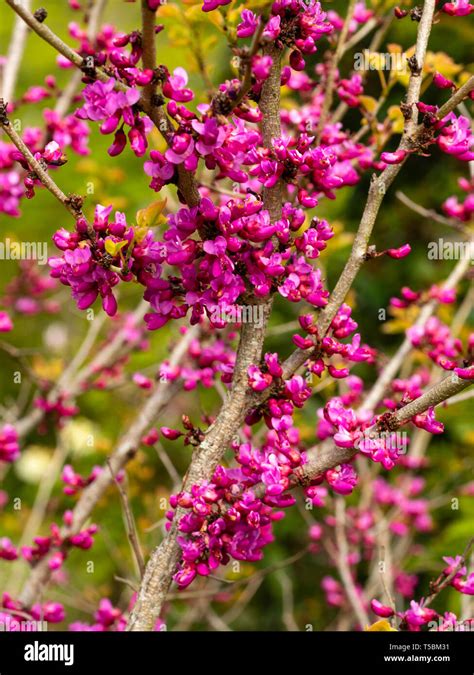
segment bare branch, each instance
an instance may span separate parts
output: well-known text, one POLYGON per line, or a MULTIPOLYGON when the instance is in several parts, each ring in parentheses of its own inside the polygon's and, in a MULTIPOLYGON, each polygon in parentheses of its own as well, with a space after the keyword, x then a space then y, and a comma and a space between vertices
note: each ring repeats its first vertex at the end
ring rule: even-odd
MULTIPOLYGON (((159 382, 130 427, 120 440, 115 450, 109 458, 108 463, 115 476, 135 455, 142 437, 160 413, 169 402, 180 385, 174 380, 173 382, 159 382)), ((78 533, 91 514, 95 506, 112 482, 112 475, 105 464, 102 471, 92 483, 84 489, 73 511, 72 525, 62 528, 62 538, 78 533)), ((20 599, 24 606, 29 606, 35 601, 44 585, 50 580, 51 572, 48 566, 49 558, 45 557, 32 570, 30 577, 21 594, 20 599)), ((172 351, 169 361, 171 366, 178 365, 186 354, 190 343, 199 333, 199 325, 189 330, 172 351)))
POLYGON ((343 498, 339 497, 335 499, 336 522, 335 527, 337 547, 337 558, 336 562, 340 576, 344 586, 344 590, 350 602, 359 623, 362 628, 369 624, 369 619, 361 598, 356 588, 348 561, 349 552, 347 539, 345 531, 346 522, 345 515, 345 502, 343 498))
POLYGON ((130 505, 127 493, 121 482, 114 473, 108 458, 107 463, 114 482, 117 487, 120 497, 125 518, 127 534, 137 565, 140 575, 142 579, 145 568, 145 564, 143 555, 140 544, 135 521, 130 505))
POLYGON ((318 123, 317 132, 317 137, 319 137, 325 125, 332 103, 338 63, 344 52, 345 45, 356 4, 356 0, 350 0, 347 10, 344 23, 340 33, 335 53, 332 56, 325 84, 325 94, 318 123))
MULTIPOLYGON (((17 77, 26 42, 28 31, 28 27, 21 18, 17 16, 15 21, 11 39, 6 58, 6 62, 2 74, 2 91, 1 96, 6 102, 10 103, 14 94, 17 77)), ((29 10, 31 4, 31 0, 21 0, 25 9, 29 10)))

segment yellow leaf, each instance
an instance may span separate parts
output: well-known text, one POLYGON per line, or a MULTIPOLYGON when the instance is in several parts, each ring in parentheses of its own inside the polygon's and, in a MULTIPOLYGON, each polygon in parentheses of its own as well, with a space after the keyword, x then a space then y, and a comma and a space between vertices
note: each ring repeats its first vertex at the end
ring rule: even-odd
MULTIPOLYGON (((190 22, 196 22, 204 19, 203 18, 207 19, 207 15, 203 14, 201 6, 196 4, 192 4, 192 5, 186 8, 184 12, 186 19, 190 22)), ((209 14, 214 14, 214 12, 210 12, 209 14)), ((189 3, 184 3, 187 4, 189 3)))
POLYGON ((159 200, 142 209, 137 212, 136 217, 137 223, 139 227, 144 227, 151 228, 159 224, 160 216, 165 207, 167 202, 166 198, 163 200, 159 200))
POLYGON ((366 55, 371 69, 377 70, 381 70, 385 68, 385 56, 377 52, 369 52, 367 49, 365 53, 366 55))
POLYGON ((376 109, 377 105, 377 101, 374 97, 362 95, 358 97, 359 100, 367 111, 368 112, 373 114, 376 109))
POLYGON ((61 373, 64 369, 64 363, 62 359, 56 358, 47 360, 40 356, 36 356, 33 361, 32 370, 38 378, 48 380, 55 380, 61 373))
POLYGON ((394 133, 402 133, 404 126, 404 120, 402 112, 398 106, 390 106, 388 110, 388 117, 392 122, 392 129, 394 133))
POLYGON ((173 4, 165 4, 160 7, 159 14, 159 18, 167 18, 180 19, 182 18, 182 14, 180 9, 177 5, 173 4))
POLYGON ((401 45, 394 43, 391 43, 387 44, 387 51, 392 54, 401 54, 403 51, 401 45))
POLYGON ((467 71, 463 71, 459 76, 458 81, 458 85, 461 86, 462 86, 470 79, 471 75, 472 74, 467 71))
POLYGON ((105 246, 106 252, 110 254, 111 256, 115 257, 123 247, 127 245, 127 241, 114 242, 112 239, 108 238, 105 241, 105 246))
POLYGON ((450 79, 462 70, 462 66, 455 63, 452 58, 443 52, 427 52, 425 60, 425 70, 428 72, 438 71, 445 77, 450 79))
POLYGON ((369 626, 364 629, 366 632, 381 632, 379 631, 386 632, 398 632, 397 629, 393 628, 390 624, 386 619, 382 619, 369 626))

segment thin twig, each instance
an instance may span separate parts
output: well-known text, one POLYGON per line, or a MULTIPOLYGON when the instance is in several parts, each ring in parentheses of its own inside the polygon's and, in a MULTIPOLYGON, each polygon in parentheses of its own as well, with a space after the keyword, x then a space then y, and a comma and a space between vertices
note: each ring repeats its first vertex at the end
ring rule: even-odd
MULTIPOLYGON (((11 100, 14 95, 15 87, 20 66, 26 43, 28 31, 28 27, 18 15, 15 20, 11 39, 6 57, 6 62, 2 74, 2 81, 1 96, 6 102, 11 103, 11 100)), ((21 0, 25 9, 29 10, 31 4, 31 0, 21 0)))
MULTIPOLYGON (((75 220, 82 216, 82 211, 62 191, 54 181, 42 165, 33 155, 22 139, 12 126, 7 118, 0 112, 0 126, 27 161, 31 169, 42 183, 49 191, 67 210, 72 215, 75 220)), ((2 106, 3 102, 0 98, 0 110, 2 106)))
POLYGON ((135 521, 130 505, 127 494, 121 482, 114 473, 108 458, 107 462, 109 469, 119 493, 126 522, 127 535, 140 573, 140 578, 143 577, 145 566, 144 559, 140 544, 135 521))

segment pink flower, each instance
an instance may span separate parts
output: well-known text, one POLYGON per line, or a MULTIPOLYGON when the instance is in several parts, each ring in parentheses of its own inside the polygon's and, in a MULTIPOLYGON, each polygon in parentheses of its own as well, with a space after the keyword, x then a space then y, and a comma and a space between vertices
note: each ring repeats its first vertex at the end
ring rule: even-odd
POLYGON ((437 613, 432 609, 424 607, 412 599, 410 605, 410 609, 404 613, 404 618, 412 630, 418 630, 419 627, 431 621, 437 617, 437 613))
POLYGON ((443 5, 442 10, 446 13, 452 16, 466 16, 474 11, 474 5, 470 4, 467 0, 454 0, 454 2, 450 2, 443 5))
POLYGON ((438 147, 444 152, 456 156, 458 160, 466 161, 470 161, 474 159, 474 152, 470 150, 474 143, 474 137, 472 133, 470 121, 465 117, 461 115, 457 118, 454 112, 450 112, 447 116, 443 118, 439 124, 441 125, 440 134, 437 140, 438 147))
POLYGON ((265 28, 262 34, 262 39, 269 41, 274 41, 279 35, 281 30, 280 26, 281 22, 281 16, 272 16, 267 23, 265 28))
POLYGON ((384 605, 377 600, 373 598, 370 603, 371 608, 374 613, 379 617, 388 618, 394 616, 394 611, 389 607, 384 605))
MULTIPOLYGON (((125 92, 115 92, 116 80, 111 78, 105 83, 97 80, 91 84, 87 85, 83 91, 83 97, 85 101, 84 106, 76 111, 75 115, 81 119, 88 119, 94 121, 108 120, 113 119, 116 113, 136 103, 140 97, 140 92, 136 89, 130 88, 125 92)), ((115 121, 115 127, 118 124, 120 117, 115 121)), ((111 129, 106 132, 109 133, 114 130, 111 129)))
POLYGON ((38 621, 45 621, 51 623, 59 623, 63 621, 65 617, 64 607, 60 603, 52 602, 47 602, 42 605, 36 604, 32 606, 30 612, 33 618, 38 621))
POLYGON ((10 318, 6 312, 0 311, 0 332, 8 332, 12 330, 13 328, 13 323, 10 318))
POLYGON ((444 429, 444 425, 440 422, 435 419, 434 407, 430 407, 427 411, 428 412, 417 415, 412 418, 412 422, 418 427, 423 429, 428 432, 434 434, 439 434, 443 433, 444 429))
POLYGON ((357 475, 352 465, 347 464, 343 464, 327 471, 326 472, 325 477, 332 489, 339 494, 346 495, 351 494, 358 481, 357 475))
POLYGON ((459 567, 462 561, 462 556, 458 555, 453 558, 449 556, 443 557, 443 560, 447 563, 447 567, 443 569, 443 573, 447 576, 453 573, 457 569, 456 576, 462 576, 466 574, 466 567, 464 566, 459 567))
POLYGON ((0 538, 0 558, 6 560, 12 561, 18 559, 18 551, 9 538, 5 537, 0 538))
POLYGON ((452 581, 451 585, 457 590, 462 593, 466 595, 474 595, 474 573, 472 573, 466 578, 468 579, 463 580, 457 577, 452 581))
POLYGON ((139 387, 143 389, 151 389, 151 388, 153 384, 151 379, 149 378, 140 373, 135 373, 132 378, 134 383, 139 387))
POLYGON ((396 249, 389 249, 386 251, 387 255, 395 259, 400 259, 406 257, 411 251, 411 246, 408 244, 406 244, 401 247, 396 249))
POLYGON ((408 153, 404 150, 401 149, 394 152, 382 152, 380 156, 381 161, 390 164, 398 164, 402 162, 406 157, 408 153))
POLYGON ((433 83, 434 83, 436 87, 443 89, 449 88, 453 88, 455 86, 453 82, 450 80, 446 78, 438 72, 435 72, 434 76, 433 77, 433 83))
POLYGON ((184 434, 178 430, 175 430, 168 427, 161 427, 160 430, 163 436, 169 440, 175 440, 184 434))
POLYGON ((268 78, 270 74, 273 62, 271 56, 263 56, 255 55, 252 60, 252 71, 255 76, 258 80, 264 80, 268 78))
POLYGON ((253 35, 259 23, 259 18, 251 11, 247 9, 243 9, 241 15, 241 23, 237 27, 237 37, 241 38, 245 38, 249 37, 253 35))
POLYGON ((11 463, 17 459, 20 453, 18 441, 18 434, 16 428, 9 424, 5 424, 0 430, 0 461, 11 463))
POLYGON ((178 102, 190 102, 194 97, 192 90, 185 87, 188 82, 188 75, 184 68, 178 66, 173 73, 163 85, 163 93, 166 97, 178 102))
POLYGON ((467 368, 456 368, 455 367, 454 372, 459 378, 463 379, 470 380, 474 379, 474 366, 471 366, 467 368))
POLYGON ((256 365, 251 365, 248 369, 248 376, 249 386, 255 391, 259 392, 264 390, 269 387, 272 383, 273 379, 271 373, 263 373, 256 365))
POLYGON ((114 607, 108 598, 101 599, 99 604, 99 608, 94 615, 95 620, 99 623, 106 627, 109 627, 117 621, 121 617, 122 613, 118 608, 114 607))

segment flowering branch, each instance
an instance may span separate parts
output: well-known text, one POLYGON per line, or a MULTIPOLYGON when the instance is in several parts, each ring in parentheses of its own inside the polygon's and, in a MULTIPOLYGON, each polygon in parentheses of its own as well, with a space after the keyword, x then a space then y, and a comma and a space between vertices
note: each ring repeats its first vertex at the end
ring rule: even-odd
POLYGON ((358 621, 361 626, 367 625, 369 621, 362 599, 358 593, 353 580, 349 563, 348 562, 348 545, 345 530, 346 525, 345 510, 345 502, 343 497, 337 497, 335 501, 335 511, 336 523, 335 527, 337 547, 337 566, 346 591, 358 621))
POLYGON ((468 542, 462 555, 458 559, 456 564, 454 564, 451 571, 448 575, 444 574, 438 579, 430 584, 432 592, 430 594, 423 602, 423 607, 428 607, 442 590, 451 584, 459 572, 465 565, 471 550, 474 545, 474 537, 468 542))
POLYGON ((39 161, 33 155, 20 136, 12 127, 6 113, 6 103, 0 98, 0 126, 27 161, 31 169, 37 177, 49 191, 67 210, 73 217, 76 220, 82 216, 82 198, 67 197, 57 185, 39 161))
MULTIPOLYGON (((15 0, 5 0, 10 6, 26 23, 40 37, 81 70, 86 66, 83 58, 63 41, 42 22, 38 21, 33 14, 15 0)), ((167 143, 171 142, 174 132, 173 126, 161 107, 153 105, 147 94, 139 102, 143 109, 149 116, 167 143)), ((191 207, 199 203, 200 198, 196 183, 192 173, 179 166, 178 171, 178 189, 183 200, 191 207)), ((146 54, 145 58, 147 63, 153 59, 154 49, 151 45, 150 37, 152 27, 154 37, 154 27, 150 25, 150 12, 147 7, 143 9, 145 20, 145 36, 146 54)), ((94 67, 94 78, 105 83, 110 80, 110 76, 101 67, 94 67)), ((116 79, 114 87, 117 91, 127 92, 130 88, 122 82, 116 79)))
MULTIPOLYGON (((412 348, 411 340, 406 336, 403 342, 387 364, 383 369, 366 398, 361 410, 373 410, 384 394, 389 384, 395 376, 412 348)), ((466 257, 460 260, 442 286, 442 290, 449 290, 454 289, 467 272, 470 266, 470 259, 466 257)), ((414 327, 423 327, 427 321, 432 315, 439 303, 438 299, 433 299, 422 308, 416 321, 414 327)))
MULTIPOLYGON (((224 404, 216 420, 207 431, 204 440, 196 450, 182 486, 182 491, 190 490, 192 486, 211 479, 217 465, 224 454, 237 430, 244 420, 248 398, 248 368, 260 361, 264 338, 272 301, 258 301, 250 295, 248 299, 249 304, 259 303, 263 310, 263 319, 261 327, 247 322, 242 325, 232 383, 232 387, 229 398, 224 404)), ((177 508, 171 527, 160 546, 152 553, 129 623, 129 629, 134 631, 151 630, 159 616, 179 560, 180 548, 177 541, 179 521, 186 510, 177 508)), ((280 136, 280 97, 281 53, 276 47, 271 47, 267 50, 272 59, 272 68, 269 76, 263 85, 260 106, 263 114, 262 125, 263 144, 267 148, 271 148, 273 139, 280 136)), ((271 222, 275 222, 281 215, 282 194, 280 180, 272 187, 264 190, 263 196, 264 206, 269 212, 271 222)))
MULTIPOLYGON (((93 482, 85 488, 72 512, 71 524, 63 527, 61 534, 63 539, 77 534, 90 516, 97 503, 114 480, 112 476, 116 476, 136 454, 142 437, 172 398, 178 390, 179 386, 176 381, 162 381, 157 384, 154 391, 148 399, 129 429, 119 441, 115 450, 108 459, 104 468, 93 482)), ((47 557, 41 560, 32 571, 30 576, 21 593, 20 600, 24 606, 30 606, 38 597, 42 589, 49 580, 52 572, 49 566, 47 557)), ((199 333, 199 327, 194 327, 188 331, 175 347, 170 355, 169 364, 171 368, 176 367, 184 357, 192 340, 196 338, 199 333)))
MULTIPOLYGON (((462 380, 452 375, 436 384, 421 396, 402 407, 397 411, 383 416, 383 422, 378 421, 386 429, 394 431, 407 422, 413 417, 426 411, 430 408, 436 406, 466 389, 474 383, 468 380, 462 380)), ((357 452, 357 448, 339 448, 334 446, 328 447, 323 446, 322 448, 315 448, 307 452, 307 462, 297 472, 293 485, 309 485, 314 479, 333 467, 350 460, 357 452)), ((378 425, 366 431, 368 432, 378 429, 378 425)))

